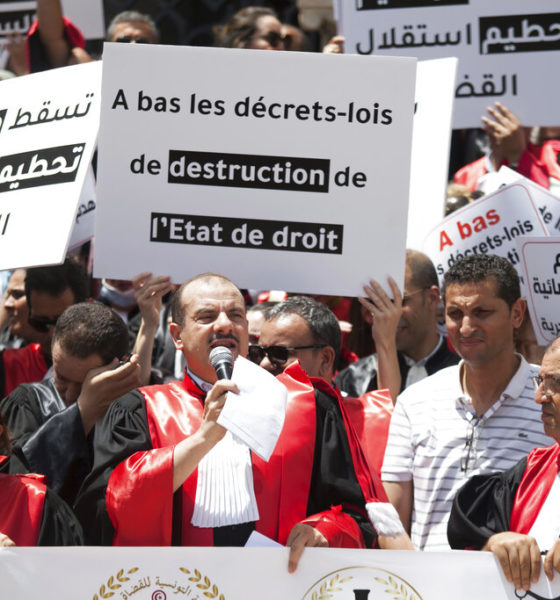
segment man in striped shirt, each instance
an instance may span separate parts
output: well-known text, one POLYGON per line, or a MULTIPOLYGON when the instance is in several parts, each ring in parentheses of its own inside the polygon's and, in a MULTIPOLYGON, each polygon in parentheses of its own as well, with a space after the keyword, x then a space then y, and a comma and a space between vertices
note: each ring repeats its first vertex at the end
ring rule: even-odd
POLYGON ((510 468, 533 448, 550 444, 552 440, 543 433, 539 407, 534 403, 532 377, 539 371, 514 352, 514 331, 521 325, 526 305, 521 296, 517 272, 506 259, 490 255, 473 255, 456 262, 444 276, 444 292, 446 323, 450 341, 462 359, 459 365, 446 368, 410 387, 398 397, 392 419, 382 473, 382 478, 389 498, 396 508, 416 547, 423 550, 449 550, 446 529, 453 499, 457 491, 472 475, 510 468))

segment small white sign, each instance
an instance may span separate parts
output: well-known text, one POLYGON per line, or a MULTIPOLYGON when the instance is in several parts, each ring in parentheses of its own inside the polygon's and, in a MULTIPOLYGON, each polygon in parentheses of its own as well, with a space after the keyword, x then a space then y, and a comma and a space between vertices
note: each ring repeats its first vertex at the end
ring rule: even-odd
POLYGON ((59 263, 63 261, 71 231, 74 225, 78 201, 95 146, 99 122, 101 62, 63 68, 0 82, 0 269, 16 268, 59 263))
POLYGON ((80 198, 76 215, 76 218, 68 248, 68 250, 72 250, 93 239, 94 235, 95 218, 96 198, 95 179, 92 166, 88 170, 80 198))
POLYGON ((560 336, 560 237, 544 237, 526 238, 522 237, 517 240, 518 253, 521 259, 521 265, 526 283, 526 297, 533 326, 539 345, 547 345, 560 336))
POLYGON ((486 113, 486 107, 496 101, 500 101, 511 109, 524 125, 558 125, 557 97, 560 91, 560 82, 557 77, 547 77, 546 73, 555 72, 560 56, 560 16, 558 0, 541 0, 534 2, 519 0, 339 0, 346 45, 345 49, 347 53, 406 56, 428 59, 456 56, 460 61, 455 95, 457 99, 453 126, 457 128, 480 127, 480 116, 486 113))
POLYGON ((203 271, 226 272, 240 287, 357 296, 370 276, 384 283, 390 273, 400 284, 404 278, 406 223, 402 216, 407 215, 416 60, 387 57, 366 57, 148 45, 106 44, 104 53, 102 118, 99 143, 98 198, 96 213, 95 276, 127 279, 139 272, 169 273, 176 282, 203 271), (146 64, 167 65, 146 75, 146 64), (128 252, 114 252, 116 242, 128 252))
POLYGON ((515 182, 490 195, 486 196, 451 214, 429 233, 424 243, 424 251, 433 261, 440 279, 455 262, 463 257, 475 254, 495 254, 506 258, 517 268, 520 275, 520 259, 517 249, 515 239, 521 236, 547 236, 548 232, 527 187, 515 182))

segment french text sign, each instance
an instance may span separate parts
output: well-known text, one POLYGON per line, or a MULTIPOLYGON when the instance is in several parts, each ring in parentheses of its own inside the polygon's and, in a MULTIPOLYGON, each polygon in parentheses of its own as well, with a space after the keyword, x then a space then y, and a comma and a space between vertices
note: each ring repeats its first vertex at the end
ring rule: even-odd
POLYGON ((78 201, 95 146, 99 122, 101 62, 62 68, 0 82, 0 269, 59 263, 63 261, 76 214, 78 201))
POLYGON ((506 258, 517 268, 520 275, 520 258, 518 254, 515 239, 520 236, 546 236, 548 233, 529 191, 524 185, 513 183, 452 213, 430 232, 425 241, 423 250, 433 261, 440 279, 455 262, 466 256, 477 254, 495 254, 506 258))
POLYGON ((511 109, 524 125, 554 125, 558 123, 557 101, 560 85, 559 79, 545 75, 554 72, 560 58, 560 14, 557 0, 540 0, 536 2, 521 0, 339 0, 347 53, 412 56, 424 59, 454 56, 459 57, 459 70, 455 94, 457 99, 454 117, 454 128, 479 127, 481 115, 486 114, 486 107, 496 101, 500 101, 511 109))
POLYGON ((104 53, 103 100, 99 146, 98 191, 96 218, 95 275, 127 280, 140 271, 169 274, 176 282, 206 270, 227 273, 240 287, 349 295, 361 294, 361 285, 372 276, 385 283, 388 273, 403 281, 406 226, 402 216, 407 210, 416 61, 409 59, 334 56, 223 49, 106 44, 104 53), (165 63, 166 67, 146 74, 146 63, 165 63), (127 253, 115 253, 115 244, 127 249, 127 253))

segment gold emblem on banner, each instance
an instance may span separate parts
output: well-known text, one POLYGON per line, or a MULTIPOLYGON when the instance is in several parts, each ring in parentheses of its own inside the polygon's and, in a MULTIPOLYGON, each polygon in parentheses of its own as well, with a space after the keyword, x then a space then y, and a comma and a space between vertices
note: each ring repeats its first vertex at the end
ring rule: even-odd
POLYGON ((225 596, 219 590, 217 586, 206 576, 196 569, 190 570, 184 567, 179 567, 183 580, 176 579, 175 581, 167 581, 158 575, 142 575, 137 566, 127 570, 121 569, 115 574, 110 576, 100 587, 97 593, 93 595, 92 600, 106 600, 114 596, 114 600, 127 600, 134 595, 134 600, 166 600, 170 598, 185 600, 199 600, 201 596, 210 600, 226 600, 225 596))
POLYGON ((391 600, 422 600, 420 594, 407 582, 397 575, 388 571, 372 567, 348 567, 328 574, 311 586, 301 600, 378 600, 384 597, 391 598, 391 600))

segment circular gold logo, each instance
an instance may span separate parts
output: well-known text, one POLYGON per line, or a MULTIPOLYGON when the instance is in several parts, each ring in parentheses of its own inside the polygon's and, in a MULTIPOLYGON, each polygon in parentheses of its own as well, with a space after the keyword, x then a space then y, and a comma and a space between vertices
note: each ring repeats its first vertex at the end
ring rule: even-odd
POLYGON ((318 581, 305 593, 302 600, 336 600, 337 598, 347 600, 378 600, 384 597, 394 600, 422 600, 420 594, 407 582, 396 574, 382 569, 371 567, 349 567, 328 574, 318 581))

